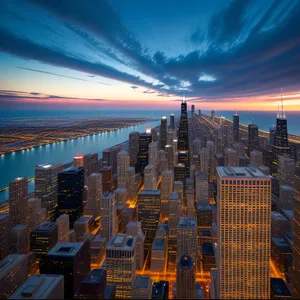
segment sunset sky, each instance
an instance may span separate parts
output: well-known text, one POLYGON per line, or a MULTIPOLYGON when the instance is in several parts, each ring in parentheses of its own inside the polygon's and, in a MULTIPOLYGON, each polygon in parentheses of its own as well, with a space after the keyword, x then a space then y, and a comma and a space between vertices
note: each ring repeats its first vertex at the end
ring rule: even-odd
POLYGON ((300 1, 290 0, 238 0, 234 1, 216 0, 86 0, 10 0, 0 2, 0 109, 112 108, 137 109, 171 108, 178 104, 184 91, 188 102, 195 104, 197 109, 234 110, 276 110, 282 87, 286 110, 300 110, 300 1))

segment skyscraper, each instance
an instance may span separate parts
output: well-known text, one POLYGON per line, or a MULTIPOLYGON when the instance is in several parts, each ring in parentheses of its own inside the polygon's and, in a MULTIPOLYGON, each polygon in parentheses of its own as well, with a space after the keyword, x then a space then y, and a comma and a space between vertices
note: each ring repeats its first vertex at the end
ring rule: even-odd
POLYGON ((130 159, 129 155, 127 151, 120 151, 118 154, 117 159, 117 163, 118 181, 118 188, 125 188, 126 186, 126 171, 130 166, 130 159))
POLYGON ((110 192, 108 193, 103 194, 101 201, 100 207, 101 225, 103 229, 104 235, 108 241, 110 239, 112 235, 116 233, 116 204, 115 197, 114 193, 110 192))
POLYGON ((106 248, 106 257, 107 279, 107 284, 116 286, 116 297, 123 299, 132 299, 132 287, 135 280, 136 272, 136 263, 135 254, 136 238, 126 236, 126 234, 120 234, 118 235, 113 235, 109 241, 106 248))
POLYGON ((48 220, 53 220, 55 216, 56 212, 58 193, 57 189, 58 185, 58 173, 63 170, 63 166, 60 164, 53 165, 51 164, 44 164, 38 165, 35 169, 35 197, 41 199, 42 203, 42 207, 47 209, 48 220))
POLYGON ((152 135, 149 133, 144 133, 139 135, 139 149, 136 166, 135 165, 136 173, 141 173, 143 177, 144 168, 149 164, 149 145, 152 141, 152 135))
POLYGON ((265 299, 270 297, 270 247, 271 239, 270 235, 271 215, 271 179, 263 173, 258 168, 252 167, 217 167, 217 173, 218 196, 217 203, 217 221, 218 225, 217 258, 217 264, 218 298, 225 299, 236 299, 247 298, 256 299, 260 298, 265 299))
POLYGON ((239 116, 237 112, 237 110, 233 116, 233 138, 235 142, 238 142, 239 140, 239 116))
POLYGON ((157 227, 160 215, 160 190, 141 190, 138 195, 138 219, 141 223, 143 232, 146 233, 145 240, 144 248, 146 255, 151 249, 153 240, 154 240, 157 227))
POLYGON ((195 105, 191 105, 191 113, 193 117, 195 113, 195 105))
POLYGON ((103 166, 99 171, 102 175, 102 193, 106 193, 111 191, 113 186, 113 182, 112 175, 113 175, 112 171, 112 167, 110 166, 103 166))
POLYGON ((173 113, 171 114, 170 115, 170 129, 175 129, 175 117, 173 113))
POLYGON ((9 214, 7 213, 0 213, 0 260, 2 260, 9 254, 10 248, 10 238, 11 222, 11 218, 9 214))
POLYGON ((161 214, 163 218, 169 217, 168 216, 168 201, 169 197, 173 190, 173 180, 174 180, 173 176, 173 172, 170 170, 166 170, 162 172, 161 176, 161 214))
POLYGON ((258 126, 253 124, 249 124, 248 127, 248 154, 250 154, 250 152, 259 148, 259 143, 258 130, 258 126))
POLYGON ((187 172, 186 176, 189 177, 189 142, 188 135, 189 137, 188 126, 188 122, 187 105, 186 101, 182 101, 181 106, 181 112, 179 128, 178 143, 178 151, 185 151, 187 155, 187 157, 184 162, 179 160, 178 158, 179 163, 183 162, 185 165, 187 172))
POLYGON ((18 224, 27 224, 28 222, 28 184, 26 176, 25 178, 18 178, 13 181, 9 183, 9 211, 11 218, 12 222, 12 226, 14 226, 18 224))
POLYGON ((276 128, 277 127, 273 126, 271 128, 270 126, 269 133, 269 144, 271 145, 275 145, 276 139, 276 128))
POLYGON ((164 116, 161 118, 160 133, 160 148, 163 149, 164 149, 167 141, 167 118, 168 117, 164 116))
POLYGON ((87 177, 87 185, 88 189, 87 194, 87 203, 84 209, 85 214, 94 216, 96 218, 100 216, 100 203, 102 195, 102 174, 98 173, 93 173, 87 177))
POLYGON ((286 184, 292 186, 293 186, 294 182, 295 170, 295 160, 290 157, 287 155, 279 155, 278 158, 277 173, 277 177, 281 186, 286 184))
POLYGON ((174 150, 172 145, 166 145, 165 148, 166 154, 167 152, 168 164, 168 170, 173 170, 174 168, 174 150))
POLYGON ((209 203, 209 191, 208 178, 205 174, 201 172, 197 172, 195 175, 196 196, 196 202, 201 205, 208 205, 209 203))
POLYGON ((41 203, 41 199, 37 198, 30 198, 28 201, 28 207, 29 221, 28 225, 29 232, 30 232, 46 221, 47 221, 47 210, 46 208, 42 208, 41 203))
POLYGON ((135 167, 137 161, 137 157, 139 150, 139 132, 131 132, 129 135, 129 149, 130 161, 130 165, 131 167, 135 167))
POLYGON ((290 150, 291 150, 289 145, 288 138, 287 119, 283 109, 283 102, 282 104, 282 110, 278 112, 276 121, 275 142, 272 149, 273 151, 273 170, 272 174, 276 174, 278 169, 279 160, 279 156, 282 155, 286 155, 284 154, 290 155, 290 150))
POLYGON ((295 190, 293 208, 294 215, 293 220, 293 234, 294 238, 293 245, 293 265, 292 284, 292 288, 293 296, 295 299, 300 298, 300 175, 298 171, 295 177, 295 190))
POLYGON ((149 165, 151 165, 155 171, 155 175, 156 173, 158 161, 158 146, 157 142, 151 142, 149 145, 148 152, 149 150, 149 165))
POLYGON ((144 170, 144 189, 147 190, 152 190, 156 189, 156 183, 154 171, 153 167, 151 165, 147 165, 144 170))
POLYGON ((83 206, 82 202, 83 198, 84 180, 84 167, 79 167, 77 168, 73 166, 66 169, 59 173, 58 174, 58 210, 59 214, 67 213, 70 217, 70 225, 73 229, 73 223, 79 218, 83 211, 83 206))
POLYGON ((177 298, 180 299, 196 299, 196 276, 195 265, 191 257, 186 255, 184 255, 180 257, 180 258, 177 265, 176 280, 177 298))
POLYGON ((58 242, 69 242, 69 227, 70 229, 69 220, 69 215, 65 214, 61 215, 56 219, 56 222, 58 230, 58 242))

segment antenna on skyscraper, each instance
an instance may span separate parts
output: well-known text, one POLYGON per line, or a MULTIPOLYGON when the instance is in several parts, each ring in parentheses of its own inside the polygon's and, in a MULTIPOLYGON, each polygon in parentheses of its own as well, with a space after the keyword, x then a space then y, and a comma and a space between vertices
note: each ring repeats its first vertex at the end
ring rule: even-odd
POLYGON ((282 113, 281 117, 284 118, 285 118, 284 111, 283 103, 282 92, 282 87, 281 89, 281 104, 282 110, 281 115, 282 113))

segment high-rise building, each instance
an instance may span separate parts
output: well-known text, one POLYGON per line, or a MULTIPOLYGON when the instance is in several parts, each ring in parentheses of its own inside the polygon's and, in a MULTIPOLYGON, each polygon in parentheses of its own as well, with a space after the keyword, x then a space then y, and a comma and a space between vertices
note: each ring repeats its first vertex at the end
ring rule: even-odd
POLYGON ((276 139, 276 128, 277 127, 273 126, 271 128, 270 126, 269 133, 269 144, 271 145, 275 145, 276 139))
POLYGON ((218 176, 217 181, 218 188, 217 211, 218 234, 217 247, 217 265, 218 297, 222 299, 231 299, 250 298, 255 299, 262 298, 264 299, 270 297, 270 267, 271 199, 271 179, 263 173, 257 168, 253 167, 217 167, 218 176))
POLYGON ((196 196, 196 202, 201 205, 208 205, 209 203, 209 191, 208 178, 205 174, 201 172, 197 172, 195 175, 196 196))
POLYGON ((154 241, 156 231, 158 224, 160 216, 160 190, 141 190, 138 195, 138 219, 142 225, 142 229, 145 234, 145 238, 144 249, 146 254, 151 250, 153 239, 154 241))
POLYGON ((92 226, 95 220, 93 216, 83 215, 74 222, 74 226, 75 234, 77 241, 81 241, 84 240, 84 236, 89 233, 90 229, 92 226))
POLYGON ((131 199, 132 199, 136 196, 137 190, 137 186, 138 182, 136 173, 135 172, 135 168, 133 167, 129 167, 126 171, 126 189, 128 194, 128 198, 131 199))
POLYGON ((254 150, 250 152, 250 166, 254 166, 258 167, 262 165, 263 165, 263 159, 262 152, 260 151, 254 150))
POLYGON ((167 253, 167 238, 155 237, 152 244, 151 255, 151 271, 156 272, 162 272, 166 269, 165 268, 167 253))
POLYGON ((233 116, 233 138, 235 142, 238 142, 239 140, 239 116, 237 112, 237 110, 233 116))
POLYGON ((169 217, 168 216, 168 212, 169 208, 168 201, 169 197, 173 190, 173 180, 174 180, 173 176, 173 172, 170 170, 166 170, 162 172, 161 177, 161 189, 160 187, 161 193, 161 214, 163 218, 169 217))
POLYGON ((103 233, 107 240, 110 240, 111 236, 116 233, 116 204, 115 197, 114 193, 108 192, 110 193, 105 193, 102 197, 101 203, 100 207, 101 225, 103 229, 103 233))
POLYGON ((70 217, 70 227, 73 228, 73 225, 77 218, 79 218, 83 211, 83 206, 82 202, 83 198, 84 182, 84 167, 79 167, 77 168, 73 166, 66 169, 59 173, 58 174, 58 210, 59 214, 67 213, 70 217))
POLYGON ((258 126, 253 124, 249 124, 248 127, 248 155, 252 151, 259 148, 259 141, 258 130, 258 126))
POLYGON ((58 242, 69 242, 69 227, 70 229, 69 220, 69 215, 65 214, 61 214, 56 220, 56 222, 58 229, 58 242))
POLYGON ((286 155, 279 155, 278 158, 277 173, 277 177, 279 181, 280 185, 288 185, 292 186, 294 185, 295 167, 295 160, 290 157, 286 155))
POLYGON ((149 133, 144 133, 139 135, 139 149, 136 166, 135 165, 136 173, 141 173, 143 176, 144 169, 149 163, 149 145, 152 141, 152 135, 149 133))
POLYGON ((82 154, 78 154, 74 156, 73 159, 72 165, 77 168, 80 167, 84 167, 84 155, 82 154))
POLYGON ((151 142, 149 145, 148 149, 149 153, 149 164, 154 170, 154 172, 155 176, 156 176, 158 160, 158 143, 156 142, 151 142))
POLYGON ((144 245, 145 237, 142 228, 141 222, 136 221, 132 221, 127 224, 126 229, 126 234, 129 236, 135 237, 136 239, 135 253, 136 261, 136 269, 140 271, 143 267, 144 263, 144 245))
POLYGON ((30 233, 30 250, 35 253, 37 258, 40 259, 51 249, 55 246, 58 240, 58 227, 56 223, 52 222, 45 222, 35 229, 30 233))
POLYGON ((200 171, 203 173, 208 176, 209 172, 209 154, 207 148, 205 148, 203 147, 200 151, 200 171))
POLYGON ((181 216, 179 220, 177 227, 177 263, 183 255, 187 255, 191 257, 193 261, 193 262, 196 266, 197 260, 197 226, 196 219, 192 217, 181 216))
POLYGON ((9 183, 9 212, 11 217, 12 225, 13 226, 17 225, 18 224, 27 224, 28 222, 28 182, 26 177, 24 178, 17 178, 13 181, 9 183))
POLYGON ((174 181, 181 181, 185 187, 186 181, 186 168, 184 164, 182 163, 180 163, 174 166, 174 181))
POLYGON ((163 149, 164 149, 165 146, 167 141, 167 118, 168 117, 164 116, 161 118, 160 133, 160 148, 163 149))
POLYGON ((168 166, 168 170, 173 170, 174 168, 174 161, 175 163, 174 154, 174 150, 172 145, 166 145, 165 148, 166 154, 167 152, 168 166))
POLYGON ((112 147, 103 151, 103 155, 102 160, 103 166, 111 166, 112 168, 112 173, 113 175, 117 173, 117 155, 120 150, 121 150, 121 146, 117 145, 117 146, 112 147))
POLYGON ((282 110, 278 112, 276 121, 275 142, 275 143, 272 148, 273 152, 273 170, 272 174, 276 174, 277 172, 278 167, 279 163, 279 156, 284 155, 290 155, 290 148, 288 140, 287 118, 283 110, 283 103, 282 105, 282 110))
POLYGON ((191 105, 191 113, 193 117, 195 113, 195 105, 191 105))
POLYGON ((139 132, 131 132, 129 135, 129 148, 130 162, 130 166, 134 168, 137 162, 137 157, 139 150, 139 132))
POLYGON ((88 189, 87 194, 87 203, 84 209, 84 213, 87 215, 91 215, 95 217, 96 218, 100 216, 100 203, 102 195, 102 174, 98 173, 93 173, 87 177, 87 185, 88 189))
POLYGON ((3 260, 8 254, 9 256, 10 246, 10 231, 12 226, 11 221, 10 214, 8 213, 0 213, 0 260, 3 260))
MULTIPOLYGON (((178 143, 178 151, 182 151, 186 152, 186 158, 184 162, 187 172, 187 177, 189 177, 189 168, 190 164, 189 151, 189 140, 188 123, 187 104, 184 100, 181 104, 181 112, 179 128, 178 143)), ((180 163, 181 162, 178 157, 178 162, 180 163)))
POLYGON ((23 284, 19 286, 17 290, 13 293, 9 299, 64 299, 64 283, 62 275, 53 275, 37 274, 29 277, 23 284))
POLYGON ((22 283, 26 280, 27 276, 27 266, 28 262, 27 259, 27 255, 15 254, 11 254, 4 259, 0 261, 0 299, 8 299, 22 283))
POLYGON ((47 221, 47 209, 42 207, 41 199, 37 198, 30 198, 28 201, 28 207, 29 221, 28 226, 29 232, 30 232, 46 221, 47 221))
POLYGON ((113 235, 109 241, 106 248, 106 258, 107 280, 107 284, 116 286, 116 297, 123 299, 132 299, 132 287, 135 280, 136 272, 136 263, 135 254, 136 238, 126 236, 126 234, 120 234, 118 235, 113 235))
POLYGON ((156 181, 153 167, 151 165, 147 165, 144 170, 144 189, 147 190, 152 190, 156 189, 156 181))
POLYGON ((126 171, 130 166, 130 159, 129 155, 127 151, 120 151, 118 154, 118 159, 117 163, 118 163, 117 167, 118 177, 118 188, 125 188, 126 186, 126 171))
POLYGON ((42 203, 42 207, 47 209, 48 220, 53 220, 55 216, 56 212, 57 203, 58 195, 58 173, 63 170, 63 166, 60 164, 53 165, 51 164, 44 164, 38 165, 35 169, 35 197, 41 199, 42 203))
POLYGON ((153 286, 152 287, 152 294, 151 299, 169 299, 169 282, 167 281, 160 281, 158 282, 154 282, 153 286))
POLYGON ((90 271, 90 260, 89 241, 85 242, 72 242, 74 243, 60 242, 58 243, 44 256, 40 262, 40 274, 58 274, 64 276, 64 299, 70 299, 74 298, 75 293, 79 287, 81 282, 90 271))
POLYGON ((103 166, 99 171, 102 175, 102 194, 110 192, 112 190, 113 182, 112 175, 113 175, 112 171, 112 167, 110 166, 103 166))
POLYGON ((196 274, 195 265, 191 257, 186 255, 184 255, 180 257, 180 258, 177 265, 176 280, 176 290, 177 298, 180 299, 196 299, 196 274))
POLYGON ((150 277, 148 276, 137 276, 135 279, 133 286, 132 300, 133 299, 151 299, 152 285, 152 281, 150 277))
POLYGON ((175 129, 175 117, 173 113, 171 114, 170 115, 170 129, 175 129))
POLYGON ((237 166, 237 152, 231 148, 225 148, 224 151, 224 158, 225 166, 237 166))
POLYGON ((10 234, 10 243, 11 253, 18 254, 27 254, 29 251, 29 242, 28 225, 26 224, 18 224, 11 229, 10 234))
POLYGON ((89 176, 93 173, 98 171, 98 153, 90 153, 85 155, 84 156, 84 165, 85 179, 85 183, 86 181, 88 176, 89 176))
POLYGON ((300 174, 297 172, 295 176, 295 190, 293 208, 293 234, 294 238, 293 245, 293 265, 292 284, 292 288, 293 296, 295 299, 300 298, 300 174))

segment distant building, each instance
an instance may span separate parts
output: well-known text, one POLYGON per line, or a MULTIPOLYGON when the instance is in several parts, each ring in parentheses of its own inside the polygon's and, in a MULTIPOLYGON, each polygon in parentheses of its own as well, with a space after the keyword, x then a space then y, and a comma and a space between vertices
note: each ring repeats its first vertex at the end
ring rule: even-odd
POLYGON ((64 283, 62 275, 52 275, 38 274, 30 276, 22 285, 21 284, 18 288, 9 299, 64 299, 64 283))
POLYGON ((28 225, 26 224, 18 224, 11 229, 10 234, 10 239, 11 253, 20 254, 25 254, 29 252, 29 236, 28 225))
POLYGON ((126 171, 130 166, 130 159, 129 155, 127 151, 120 151, 118 154, 117 159, 117 163, 118 181, 118 188, 126 188, 126 171))
POLYGON ((208 205, 209 203, 209 193, 208 178, 205 174, 201 172, 197 172, 195 175, 195 179, 196 195, 196 200, 197 204, 202 205, 208 205))
POLYGON ((62 215, 61 215, 56 219, 56 223, 58 228, 58 242, 69 242, 69 227, 70 229, 69 220, 69 215, 65 214, 62 215))
POLYGON ((168 201, 169 197, 173 190, 173 172, 170 170, 165 170, 167 171, 163 171, 161 175, 161 184, 160 188, 161 192, 161 214, 163 217, 167 217, 168 215, 168 201))
POLYGON ((149 145, 152 141, 152 137, 151 133, 144 133, 139 135, 139 150, 137 158, 137 162, 135 168, 136 173, 141 173, 143 177, 144 172, 144 168, 149 164, 149 145))
POLYGON ((28 222, 28 182, 26 177, 24 178, 17 178, 13 181, 9 183, 9 212, 11 217, 12 225, 13 226, 20 224, 27 224, 28 222))
POLYGON ((10 214, 8 213, 0 213, 0 260, 3 260, 8 254, 9 256, 10 248, 10 231, 12 226, 11 221, 10 214))
POLYGON ((249 124, 248 127, 248 154, 252 153, 250 152, 252 151, 259 148, 259 143, 258 130, 258 126, 253 124, 249 124))
POLYGON ((36 253, 36 258, 40 259, 52 249, 56 244, 58 240, 58 227, 56 223, 54 222, 45 222, 38 227, 30 233, 30 249, 31 251, 36 253))
MULTIPOLYGON (((29 232, 30 232, 37 227, 46 221, 47 221, 47 210, 46 208, 42 208, 42 204, 41 199, 37 198, 30 198, 28 201, 28 209, 29 219, 28 228, 29 232)), ((57 194, 56 196, 56 203, 57 201, 57 194)), ((51 219, 50 215, 49 218, 50 219, 51 219)))
POLYGON ((88 242, 82 243, 81 242, 73 243, 59 242, 44 256, 40 262, 40 274, 58 274, 64 276, 64 298, 66 299, 73 298, 80 285, 81 282, 90 271, 90 261, 89 244, 88 242))
POLYGON ((74 222, 74 227, 76 238, 78 241, 87 233, 89 233, 90 229, 94 223, 95 220, 93 216, 91 216, 83 215, 74 222))
POLYGON ((238 142, 239 140, 239 116, 237 112, 235 112, 235 114, 233 116, 233 138, 235 142, 238 142))
POLYGON ((102 195, 102 174, 98 173, 93 173, 87 177, 87 185, 88 189, 87 194, 87 204, 84 209, 84 213, 87 215, 91 215, 95 217, 96 218, 100 216, 100 202, 102 195))
POLYGON ((163 149, 165 148, 167 140, 167 118, 168 117, 164 116, 161 118, 160 133, 160 148, 163 149))
POLYGON ((133 286, 132 300, 133 299, 151 299, 152 285, 152 281, 150 277, 148 276, 137 276, 135 279, 133 286))
POLYGON ((136 267, 135 252, 136 238, 126 236, 125 234, 113 235, 107 244, 106 253, 107 284, 116 286, 116 294, 117 298, 128 299, 132 299, 132 287, 135 279, 136 267))
POLYGON ((113 183, 113 175, 112 171, 113 171, 111 166, 103 166, 99 171, 102 175, 102 194, 107 193, 112 191, 113 183))
POLYGON ((170 129, 175 129, 175 117, 173 113, 171 114, 170 115, 170 129))
POLYGON ((104 235, 107 239, 109 241, 112 235, 116 233, 116 203, 114 193, 108 192, 110 193, 105 193, 102 197, 100 211, 101 221, 101 225, 103 229, 104 233, 104 235))
POLYGON ((19 254, 11 254, 1 261, 0 262, 0 299, 8 299, 22 283, 26 280, 27 276, 27 256, 19 254))
POLYGON ((137 161, 137 157, 139 150, 139 132, 131 132, 129 135, 129 149, 130 161, 130 165, 131 167, 135 167, 137 161))

